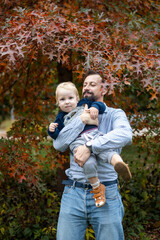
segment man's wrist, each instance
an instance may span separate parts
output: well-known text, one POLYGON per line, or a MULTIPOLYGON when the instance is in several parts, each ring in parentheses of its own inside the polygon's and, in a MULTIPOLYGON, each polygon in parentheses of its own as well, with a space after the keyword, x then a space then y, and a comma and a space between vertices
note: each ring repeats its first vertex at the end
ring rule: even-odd
POLYGON ((86 142, 85 145, 90 151, 91 153, 92 151, 92 146, 91 142, 86 142))

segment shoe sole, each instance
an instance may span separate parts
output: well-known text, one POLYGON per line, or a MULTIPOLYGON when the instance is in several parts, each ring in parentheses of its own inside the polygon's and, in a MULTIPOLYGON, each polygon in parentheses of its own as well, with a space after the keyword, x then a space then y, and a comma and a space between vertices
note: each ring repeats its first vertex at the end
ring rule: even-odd
POLYGON ((96 204, 96 208, 97 207, 99 208, 105 205, 105 202, 104 202, 100 205, 96 204))
POLYGON ((129 181, 132 177, 131 173, 128 166, 128 165, 123 162, 120 162, 116 164, 114 168, 117 173, 124 179, 122 180, 129 181))

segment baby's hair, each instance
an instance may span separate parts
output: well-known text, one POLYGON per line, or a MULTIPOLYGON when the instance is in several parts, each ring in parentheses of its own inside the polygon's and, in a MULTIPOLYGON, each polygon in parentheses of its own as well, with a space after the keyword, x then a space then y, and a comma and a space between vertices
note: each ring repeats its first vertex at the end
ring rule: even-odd
POLYGON ((58 105, 58 90, 61 88, 68 90, 72 90, 75 94, 78 102, 79 100, 79 94, 77 89, 75 85, 76 84, 72 84, 74 83, 67 81, 69 82, 64 82, 59 84, 56 89, 56 101, 58 105))

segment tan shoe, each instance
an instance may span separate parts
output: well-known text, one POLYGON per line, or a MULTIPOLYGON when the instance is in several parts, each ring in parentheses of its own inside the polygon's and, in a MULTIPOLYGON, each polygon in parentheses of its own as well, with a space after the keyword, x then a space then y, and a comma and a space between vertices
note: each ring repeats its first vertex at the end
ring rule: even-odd
POLYGON ((131 173, 129 169, 128 164, 126 164, 122 161, 123 162, 119 161, 121 162, 116 163, 114 167, 115 171, 123 178, 123 180, 127 181, 131 179, 132 177, 131 173))
POLYGON ((96 188, 95 188, 90 192, 95 194, 94 195, 93 197, 95 200, 96 207, 102 207, 105 203, 106 202, 105 195, 105 187, 104 185, 100 183, 100 185, 96 188))

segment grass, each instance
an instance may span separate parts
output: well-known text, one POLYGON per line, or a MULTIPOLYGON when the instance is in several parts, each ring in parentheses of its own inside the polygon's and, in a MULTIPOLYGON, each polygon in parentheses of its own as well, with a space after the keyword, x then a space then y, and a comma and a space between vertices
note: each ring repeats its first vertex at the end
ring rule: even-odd
POLYGON ((12 126, 12 125, 15 120, 8 119, 4 120, 2 123, 1 121, 0 128, 0 129, 5 131, 9 131, 12 126))

